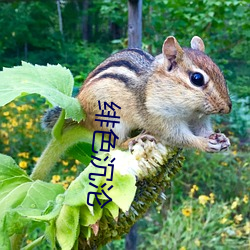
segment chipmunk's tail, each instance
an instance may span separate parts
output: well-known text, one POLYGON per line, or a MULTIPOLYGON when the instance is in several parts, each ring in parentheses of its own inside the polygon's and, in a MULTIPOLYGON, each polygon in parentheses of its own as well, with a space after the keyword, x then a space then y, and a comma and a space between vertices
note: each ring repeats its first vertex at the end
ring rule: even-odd
POLYGON ((60 107, 56 106, 56 107, 49 109, 46 111, 45 111, 44 115, 41 120, 42 128, 46 130, 52 130, 52 129, 56 123, 61 113, 62 109, 60 107))

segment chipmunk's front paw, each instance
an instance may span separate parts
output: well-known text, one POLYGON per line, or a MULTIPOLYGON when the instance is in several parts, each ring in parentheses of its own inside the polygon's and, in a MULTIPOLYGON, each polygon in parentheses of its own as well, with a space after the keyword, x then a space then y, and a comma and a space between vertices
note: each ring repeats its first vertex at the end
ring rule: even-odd
POLYGON ((157 143, 156 142, 156 141, 155 137, 152 136, 148 134, 143 134, 139 135, 132 139, 129 143, 129 149, 132 153, 133 149, 132 149, 134 145, 138 143, 143 147, 144 147, 144 145, 147 140, 153 142, 157 143))
POLYGON ((215 134, 211 134, 208 139, 208 147, 207 152, 218 152, 227 150, 230 146, 230 142, 229 140, 224 134, 220 133, 213 133, 215 134))

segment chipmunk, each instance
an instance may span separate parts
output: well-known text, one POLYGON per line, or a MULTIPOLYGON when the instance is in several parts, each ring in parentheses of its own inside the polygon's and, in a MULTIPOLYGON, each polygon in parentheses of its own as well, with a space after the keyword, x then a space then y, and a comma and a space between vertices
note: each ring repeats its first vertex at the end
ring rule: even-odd
MULTIPOLYGON (((126 49, 112 55, 93 70, 88 76, 77 97, 86 114, 86 120, 81 124, 92 130, 100 130, 100 124, 96 120, 95 114, 100 113, 97 101, 109 103, 113 102, 122 108, 115 111, 120 118, 120 123, 115 125, 113 131, 119 138, 119 145, 126 143, 131 130, 140 129, 146 132, 138 137, 151 137, 165 145, 181 147, 191 147, 208 152, 218 152, 226 149, 231 145, 228 139, 223 133, 214 133, 210 120, 210 114, 226 114, 230 112, 232 106, 225 80, 219 68, 204 52, 205 48, 203 41, 200 37, 194 36, 191 41, 191 48, 182 48, 174 36, 170 36, 164 41, 161 54, 155 57, 139 49, 126 49)), ((101 129, 109 131, 110 127, 101 129)))

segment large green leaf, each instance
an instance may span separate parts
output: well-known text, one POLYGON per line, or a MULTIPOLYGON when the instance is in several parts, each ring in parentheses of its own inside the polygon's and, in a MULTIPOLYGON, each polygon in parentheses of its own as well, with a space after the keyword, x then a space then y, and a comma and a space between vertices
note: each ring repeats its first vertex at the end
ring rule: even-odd
POLYGON ((73 247, 78 236, 79 232, 79 226, 80 228, 79 222, 80 208, 78 207, 74 207, 66 205, 64 205, 61 211, 59 216, 56 221, 56 237, 62 249, 67 250, 71 250, 73 247))
POLYGON ((30 208, 39 210, 42 212, 47 206, 48 201, 53 200, 57 197, 57 195, 62 193, 64 192, 64 188, 60 185, 56 184, 43 182, 39 180, 33 182, 28 191, 26 196, 20 205, 20 207, 25 208, 26 210, 30 209, 30 208))
POLYGON ((36 93, 44 97, 54 106, 59 106, 65 110, 66 114, 66 118, 71 118, 74 120, 79 121, 83 119, 84 115, 80 104, 76 98, 71 97, 73 89, 74 80, 70 71, 64 67, 60 65, 49 65, 45 66, 33 65, 22 61, 22 66, 17 66, 13 68, 4 68, 2 72, 0 72, 0 107, 8 103, 13 100, 17 97, 23 95, 36 93))
POLYGON ((50 214, 47 219, 55 219, 58 215, 61 208, 63 199, 57 198, 58 194, 64 193, 64 188, 60 185, 50 183, 46 183, 39 180, 35 181, 31 180, 24 171, 20 169, 11 157, 4 155, 0 155, 0 202, 1 206, 0 215, 0 249, 9 249, 9 237, 15 233, 21 233, 23 228, 29 224, 32 219, 44 222, 44 218, 40 220, 35 218, 41 216, 45 213, 50 214))

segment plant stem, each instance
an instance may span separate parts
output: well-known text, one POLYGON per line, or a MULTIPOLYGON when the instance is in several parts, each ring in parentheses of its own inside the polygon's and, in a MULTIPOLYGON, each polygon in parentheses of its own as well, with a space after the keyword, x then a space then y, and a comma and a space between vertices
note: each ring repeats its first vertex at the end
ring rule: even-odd
POLYGON ((25 236, 26 227, 22 230, 24 231, 20 234, 14 234, 10 239, 11 245, 11 249, 14 250, 20 250, 24 236, 25 236))
MULTIPOLYGON (((63 153, 70 147, 79 142, 92 143, 93 132, 85 128, 80 125, 76 125, 68 128, 64 130, 60 138, 52 138, 48 144, 46 148, 39 159, 30 177, 34 180, 40 179, 45 181, 49 174, 63 153)), ((95 140, 95 146, 100 147, 100 140, 95 140)))

